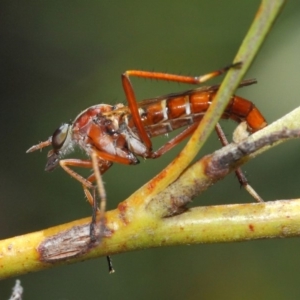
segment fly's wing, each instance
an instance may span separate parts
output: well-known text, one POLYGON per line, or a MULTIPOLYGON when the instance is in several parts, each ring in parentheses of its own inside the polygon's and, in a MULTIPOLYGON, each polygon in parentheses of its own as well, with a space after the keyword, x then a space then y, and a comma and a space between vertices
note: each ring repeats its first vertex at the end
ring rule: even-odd
MULTIPOLYGON (((218 90, 220 86, 220 84, 216 85, 208 86, 202 86, 197 88, 184 91, 183 92, 173 93, 148 99, 147 99, 137 102, 137 106, 139 107, 143 107, 148 105, 151 104, 159 102, 165 99, 177 98, 178 97, 189 95, 195 93, 214 91, 218 90)), ((120 104, 115 109, 109 112, 103 113, 102 114, 102 115, 109 116, 118 115, 118 116, 131 114, 130 110, 129 110, 128 106, 124 106, 120 104)), ((249 79, 241 82, 238 87, 239 88, 257 83, 256 79, 249 79)))
MULTIPOLYGON (((142 107, 151 104, 162 101, 164 99, 170 99, 184 96, 189 95, 195 93, 208 92, 213 91, 211 92, 216 91, 220 88, 220 84, 216 85, 208 86, 203 86, 185 91, 176 93, 172 93, 162 96, 160 96, 153 98, 143 100, 137 103, 138 107, 142 107)), ((238 87, 239 88, 243 87, 257 83, 257 79, 249 79, 241 82, 238 87)))

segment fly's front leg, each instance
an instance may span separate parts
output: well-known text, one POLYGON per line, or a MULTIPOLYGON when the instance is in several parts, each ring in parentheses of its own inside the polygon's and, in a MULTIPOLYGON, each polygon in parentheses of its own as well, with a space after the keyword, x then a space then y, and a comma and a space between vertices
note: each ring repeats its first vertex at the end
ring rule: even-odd
MULTIPOLYGON (((92 168, 93 168, 93 164, 92 161, 88 160, 74 159, 63 159, 65 160, 60 160, 60 166, 72 177, 81 183, 88 201, 93 208, 94 204, 94 201, 92 196, 90 192, 89 193, 89 189, 94 189, 94 187, 92 183, 96 180, 94 174, 91 175, 87 178, 85 178, 70 168, 71 167, 92 168)), ((102 161, 105 163, 99 162, 98 164, 98 168, 102 174, 106 171, 111 167, 112 163, 107 161, 102 161)))
MULTIPOLYGON (((92 160, 92 164, 94 172, 87 180, 91 180, 96 181, 96 187, 98 187, 98 189, 100 200, 100 210, 99 208, 100 214, 100 221, 101 227, 100 232, 103 232, 104 228, 104 215, 105 213, 107 200, 106 199, 106 194, 103 182, 99 168, 99 163, 97 154, 94 150, 91 155, 92 160)), ((94 212, 98 211, 97 210, 97 204, 95 205, 94 203, 94 212)), ((94 199, 96 199, 96 195, 94 193, 94 199)), ((94 200, 95 204, 96 200, 94 200)), ((96 217, 95 220, 96 222, 96 217)))
MULTIPOLYGON (((84 186, 83 185, 84 192, 88 200, 92 207, 92 219, 90 225, 90 236, 91 242, 92 244, 96 242, 98 239, 96 231, 97 221, 97 210, 98 210, 96 198, 96 189, 97 188, 93 187, 93 195, 91 195, 91 192, 84 186)), ((101 234, 100 232, 100 234, 99 237, 101 234)))
POLYGON ((78 181, 82 184, 85 195, 88 201, 92 207, 92 220, 90 226, 90 235, 91 243, 93 243, 97 240, 95 226, 96 224, 97 202, 95 196, 95 188, 90 180, 86 179, 82 176, 70 168, 69 166, 77 167, 92 168, 92 164, 91 161, 86 160, 74 159, 66 159, 60 161, 60 165, 67 173, 78 181), (91 194, 90 190, 93 190, 93 197, 91 194))
MULTIPOLYGON (((66 159, 59 162, 61 166, 69 175, 77 180, 82 184, 84 192, 89 202, 92 207, 92 220, 90 226, 90 235, 91 243, 94 244, 98 239, 96 232, 97 218, 97 210, 98 210, 96 198, 96 188, 92 183, 97 179, 96 172, 103 173, 111 167, 112 163, 107 161, 98 162, 98 159, 94 161, 75 159, 66 159), (94 173, 87 178, 83 177, 70 168, 70 166, 77 167, 90 168, 94 168, 94 173), (94 191, 92 196, 90 190, 94 191)), ((113 273, 114 271, 111 259, 108 255, 107 257, 109 273, 113 273)), ((103 194, 100 194, 101 201, 103 198, 103 194)), ((100 237, 102 233, 102 230, 100 230, 100 237)), ((103 205, 101 205, 102 210, 103 212, 103 205)), ((105 204, 106 202, 106 195, 105 197, 105 204)), ((97 181, 98 185, 100 183, 97 181)))
POLYGON ((74 167, 91 168, 92 168, 92 162, 88 160, 74 159, 63 159, 65 160, 60 160, 60 166, 72 177, 78 181, 86 188, 93 188, 93 186, 91 182, 70 168, 70 166, 74 167))
MULTIPOLYGON (((92 215, 91 230, 90 234, 91 236, 91 240, 96 240, 95 234, 95 230, 97 211, 97 204, 95 191, 95 187, 92 183, 96 180, 94 174, 90 175, 87 179, 82 176, 70 168, 70 166, 74 167, 93 168, 95 169, 92 161, 87 160, 75 159, 66 159, 60 161, 61 167, 71 176, 77 180, 82 184, 85 195, 88 201, 92 207, 92 215), (90 191, 90 190, 92 190, 93 196, 90 191)), ((98 162, 97 166, 98 172, 100 167, 101 174, 103 173, 113 164, 110 162, 103 161, 103 163, 98 162)))
MULTIPOLYGON (((111 166, 111 163, 107 161, 105 165, 104 166, 107 166, 105 170, 99 168, 99 163, 100 163, 103 168, 103 164, 103 163, 99 162, 98 160, 98 155, 96 151, 93 151, 91 155, 94 172, 93 176, 90 179, 96 180, 100 199, 100 234, 103 234, 105 229, 104 227, 105 223, 105 214, 107 199, 105 190, 103 182, 101 175, 102 174, 111 166)), ((114 273, 114 271, 112 263, 110 256, 107 256, 107 258, 109 273, 114 273)), ((95 200, 96 199, 96 195, 94 195, 95 200)))

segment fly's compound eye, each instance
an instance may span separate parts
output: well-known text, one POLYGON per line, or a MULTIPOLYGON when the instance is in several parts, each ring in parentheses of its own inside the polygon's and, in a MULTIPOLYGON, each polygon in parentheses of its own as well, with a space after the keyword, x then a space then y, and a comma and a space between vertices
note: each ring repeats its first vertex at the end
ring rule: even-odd
POLYGON ((70 125, 70 124, 65 123, 57 129, 56 130, 53 135, 52 138, 52 146, 54 150, 60 150, 67 138, 70 125))

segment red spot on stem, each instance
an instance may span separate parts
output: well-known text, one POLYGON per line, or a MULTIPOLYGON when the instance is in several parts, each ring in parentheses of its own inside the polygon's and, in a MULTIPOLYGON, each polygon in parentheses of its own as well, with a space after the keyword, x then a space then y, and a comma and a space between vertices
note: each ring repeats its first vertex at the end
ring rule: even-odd
POLYGON ((254 225, 253 224, 249 224, 248 226, 251 232, 252 231, 253 233, 254 229, 254 225))

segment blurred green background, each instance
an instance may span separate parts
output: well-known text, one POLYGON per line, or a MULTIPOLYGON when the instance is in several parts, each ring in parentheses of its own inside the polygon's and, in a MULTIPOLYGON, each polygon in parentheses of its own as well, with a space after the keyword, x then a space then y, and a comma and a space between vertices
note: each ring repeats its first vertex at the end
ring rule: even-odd
MULTIPOLYGON (((91 210, 84 198, 81 186, 60 169, 52 173, 44 172, 47 151, 24 154, 30 146, 48 138, 61 123, 71 120, 86 107, 100 102, 113 104, 125 101, 119 74, 129 69, 164 71, 189 75, 198 75, 223 67, 231 62, 258 8, 259 1, 125 1, 12 1, 1 1, 0 17, 1 101, 0 119, 1 125, 1 162, 0 235, 1 239, 46 228, 90 215, 91 210)), ((300 239, 267 240, 239 243, 187 246, 153 249, 113 256, 116 273, 108 276, 105 258, 20 276, 25 292, 25 299, 249 299, 299 299, 300 295, 300 239)), ((255 102, 270 123, 299 105, 299 81, 300 67, 300 1, 289 1, 246 78, 258 78, 258 84, 241 90, 239 94, 255 102)), ((291 141, 260 156, 245 167, 249 181, 265 200, 286 199, 300 196, 299 183, 300 172, 299 141, 291 141)), ((136 167, 116 165, 104 176, 109 201, 108 208, 112 209, 170 162, 181 148, 177 148, 161 159, 143 161, 136 167)), ((253 201, 240 187, 234 176, 230 176, 196 199, 193 205, 205 205, 253 201)), ((138 98, 142 99, 190 88, 180 84, 132 79, 138 98)), ((15 279, 0 281, 0 299, 8 299, 15 279)), ((214 134, 201 154, 208 153, 220 147, 217 138, 214 134)), ((230 136, 235 124, 223 122, 226 133, 230 136)), ((166 137, 156 138, 155 147, 165 143, 166 137)))

